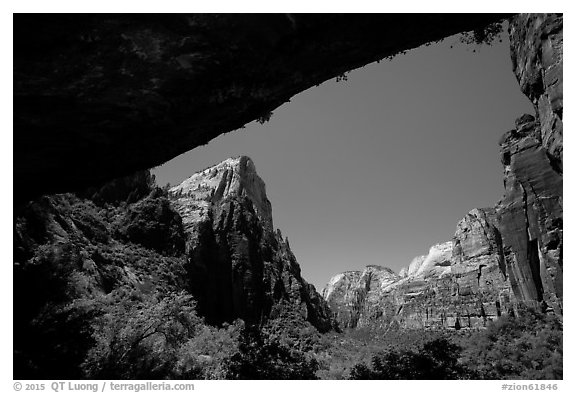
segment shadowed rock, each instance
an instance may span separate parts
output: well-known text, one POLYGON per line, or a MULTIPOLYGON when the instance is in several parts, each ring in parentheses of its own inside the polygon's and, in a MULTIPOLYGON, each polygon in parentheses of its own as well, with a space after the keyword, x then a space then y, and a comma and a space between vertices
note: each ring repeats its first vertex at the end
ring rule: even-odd
POLYGON ((112 305, 142 305, 147 297, 163 299, 170 293, 192 293, 198 302, 198 311, 209 323, 218 324, 240 318, 257 325, 269 319, 281 318, 285 310, 292 315, 298 314, 323 332, 333 328, 331 313, 322 297, 301 277, 300 268, 285 238, 272 228, 271 206, 266 196, 264 183, 257 175, 252 161, 246 157, 228 160, 195 175, 173 189, 169 198, 167 191, 151 186, 149 173, 137 173, 132 178, 118 179, 102 189, 88 191, 99 203, 71 194, 44 196, 23 206, 15 215, 14 232, 14 351, 15 377, 45 379, 52 377, 79 379, 85 377, 82 365, 94 343, 93 328, 103 323, 114 330, 114 323, 107 318, 105 323, 100 317, 111 312, 112 305))
POLYGON ((14 17, 14 176, 16 201, 23 201, 42 194, 75 191, 161 164, 174 157, 258 118, 268 118, 270 112, 300 92, 357 67, 459 32, 480 28, 504 16, 487 14, 163 14, 159 15, 93 14, 21 14, 14 17))
POLYGON ((294 309, 321 331, 329 330, 332 326, 331 314, 325 302, 315 289, 301 277, 300 268, 288 244, 279 231, 273 230, 271 205, 266 195, 264 183, 257 174, 252 160, 246 156, 228 160, 195 174, 170 190, 173 204, 182 218, 187 236, 186 250, 193 294, 198 301, 199 312, 211 323, 230 322, 239 317, 250 323, 258 323, 269 317, 274 307, 284 306, 294 309))
POLYGON ((526 114, 517 120, 515 129, 505 134, 501 141, 501 159, 504 166, 505 195, 497 207, 507 270, 516 295, 524 301, 537 304, 544 309, 553 309, 556 314, 562 315, 563 281, 563 131, 562 123, 563 109, 563 18, 561 14, 521 14, 514 18, 510 26, 511 52, 515 74, 522 90, 531 100, 535 106, 536 118, 526 114))
POLYGON ((552 312, 561 317, 563 313, 563 148, 562 128, 563 102, 563 16, 556 14, 521 14, 513 17, 509 28, 513 69, 522 90, 534 104, 536 116, 524 115, 517 119, 515 129, 508 132, 501 138, 501 160, 504 167, 504 196, 492 209, 473 209, 459 222, 452 244, 452 254, 448 264, 436 263, 442 253, 432 249, 428 255, 415 258, 409 266, 401 270, 398 281, 384 288, 373 289, 374 294, 354 295, 364 286, 358 279, 360 272, 346 273, 333 277, 323 295, 336 311, 341 324, 350 327, 376 324, 389 326, 393 323, 403 327, 475 327, 485 325, 486 321, 507 313, 517 312, 518 303, 552 312))
POLYGON ((498 225, 501 231, 507 273, 514 291, 518 298, 533 305, 539 305, 544 309, 551 306, 558 315, 562 315, 563 279, 562 257, 563 241, 563 183, 562 175, 555 171, 541 140, 541 127, 532 117, 527 116, 519 120, 517 128, 504 136, 502 143, 502 159, 505 164, 505 195, 498 205, 498 225))
POLYGON ((563 164, 563 20, 562 14, 519 14, 511 20, 509 28, 513 69, 522 91, 533 103, 540 125, 542 144, 556 169, 561 173, 563 164))

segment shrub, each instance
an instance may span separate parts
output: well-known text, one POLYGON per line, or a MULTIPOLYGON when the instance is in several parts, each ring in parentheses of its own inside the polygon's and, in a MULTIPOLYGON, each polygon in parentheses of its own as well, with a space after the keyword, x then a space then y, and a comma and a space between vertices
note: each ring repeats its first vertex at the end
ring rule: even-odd
POLYGON ((131 203, 138 201, 148 195, 155 187, 155 177, 151 174, 149 170, 142 170, 126 176, 112 180, 104 184, 100 187, 92 187, 82 192, 78 193, 81 197, 88 198, 94 201, 97 205, 102 206, 106 204, 118 204, 122 202, 131 203))
POLYGON ((492 45, 495 40, 502 34, 503 30, 503 22, 499 21, 478 29, 468 32, 462 33, 460 39, 461 42, 468 44, 481 44, 492 45))
POLYGON ((236 356, 240 353, 239 342, 240 344, 240 336, 244 328, 244 324, 242 320, 237 320, 231 325, 226 324, 220 329, 209 326, 202 326, 196 335, 185 343, 180 349, 177 355, 178 359, 174 368, 173 375, 179 379, 227 379, 230 373, 229 366, 230 359, 236 356))
POLYGON ((350 379, 431 379, 459 379, 467 374, 463 368, 458 364, 458 357, 462 348, 446 339, 435 339, 424 344, 421 351, 408 350, 394 351, 388 351, 380 355, 373 355, 370 367, 362 363, 355 365, 350 374, 350 379))
POLYGON ((562 323, 555 317, 530 309, 525 309, 516 317, 505 316, 490 324, 485 331, 481 331, 466 339, 466 348, 463 352, 461 362, 470 369, 475 370, 475 378, 482 379, 562 379, 563 373, 563 346, 562 323))
POLYGON ((318 368, 318 364, 316 360, 303 351, 283 345, 276 339, 260 331, 257 327, 247 326, 243 331, 240 339, 239 352, 228 361, 227 379, 298 379, 302 380, 309 379, 317 379, 315 374, 318 368))
POLYGON ((191 338, 202 325, 202 320, 196 315, 194 302, 191 296, 184 293, 171 293, 159 299, 133 291, 129 296, 121 298, 118 302, 112 305, 106 313, 97 319, 93 335, 95 343, 82 366, 85 376, 91 379, 152 379, 168 377, 174 368, 182 346, 191 338))

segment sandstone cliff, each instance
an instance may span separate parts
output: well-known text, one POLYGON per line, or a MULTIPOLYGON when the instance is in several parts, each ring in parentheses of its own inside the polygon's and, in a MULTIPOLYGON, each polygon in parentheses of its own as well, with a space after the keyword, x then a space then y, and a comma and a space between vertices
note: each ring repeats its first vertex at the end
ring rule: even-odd
POLYGON ((542 146, 548 154, 557 170, 562 171, 563 157, 563 128, 562 124, 563 112, 563 18, 562 14, 520 14, 511 19, 509 29, 513 69, 522 91, 532 102, 539 121, 542 146))
POLYGON ((468 327, 473 328, 485 326, 486 322, 508 312, 513 312, 513 297, 508 283, 500 270, 502 252, 497 231, 490 222, 494 220, 494 209, 473 209, 458 225, 453 241, 432 246, 427 254, 416 258, 398 275, 386 268, 370 266, 361 272, 347 272, 334 276, 322 293, 342 327, 365 327, 369 326, 415 328, 453 328, 468 327), (387 280, 378 280, 382 285, 371 285, 374 270, 387 272, 387 280))
MULTIPOLYGON (((298 92, 349 69, 462 30, 484 25, 498 16, 367 16, 333 16, 323 21, 313 16, 283 16, 255 25, 261 17, 205 16, 168 16, 151 22, 147 17, 87 16, 59 16, 55 19, 39 15, 15 26, 15 192, 18 202, 14 217, 14 369, 27 379, 81 379, 80 365, 92 343, 95 317, 105 321, 110 309, 125 301, 136 308, 141 300, 162 298, 168 293, 195 293, 199 308, 210 322, 219 323, 241 317, 254 324, 288 309, 298 313, 322 331, 331 328, 331 313, 324 299, 304 280, 287 240, 274 230, 270 204, 262 182, 248 158, 231 159, 195 175, 167 193, 149 188, 150 175, 145 173, 80 197, 70 194, 45 196, 24 204, 30 197, 53 191, 73 190, 159 163, 253 119, 262 116, 298 92), (393 36, 394 45, 380 37, 393 36)), ((536 117, 525 114, 501 140, 505 193, 494 209, 474 209, 459 222, 453 241, 435 246, 397 274, 386 268, 371 265, 360 272, 346 272, 333 278, 324 293, 342 326, 477 327, 525 303, 562 315, 563 260, 562 179, 563 171, 562 16, 529 14, 516 16, 510 24, 512 65, 522 90, 534 104, 536 117)))
POLYGON ((342 273, 333 277, 323 291, 323 296, 328 303, 340 328, 346 328, 355 327, 362 324, 363 320, 366 316, 367 309, 374 305, 378 306, 379 300, 379 295, 383 292, 399 279, 398 275, 388 268, 377 266, 368 266, 362 271, 351 271, 342 273))
POLYGON ((322 297, 301 277, 300 268, 288 244, 279 231, 273 231, 271 205, 266 196, 264 183, 257 175, 252 161, 246 157, 229 160, 192 176, 169 193, 153 186, 149 173, 139 173, 132 177, 117 180, 100 190, 90 190, 87 194, 97 202, 71 194, 45 196, 24 206, 15 213, 14 238, 14 326, 15 374, 23 378, 58 378, 77 379, 82 377, 81 365, 93 344, 93 331, 118 305, 138 307, 145 301, 162 301, 171 293, 193 294, 198 314, 213 325, 240 318, 251 324, 258 324, 283 315, 296 313, 322 332, 333 328, 330 310, 322 297))
POLYGON ((504 167, 504 195, 494 208, 473 210, 459 222, 452 242, 433 247, 428 255, 415 258, 410 265, 400 271, 397 281, 385 288, 371 289, 371 293, 357 296, 358 291, 365 291, 366 285, 357 279, 365 273, 351 272, 335 276, 324 291, 324 296, 337 313, 340 323, 348 327, 368 325, 374 323, 389 325, 393 322, 405 327, 423 326, 470 327, 483 325, 487 320, 515 310, 519 303, 562 315, 563 267, 563 174, 563 155, 562 128, 563 106, 562 76, 563 62, 562 44, 563 40, 562 15, 550 14, 522 14, 513 18, 509 28, 513 69, 521 89, 534 104, 536 116, 524 115, 517 119, 515 128, 504 135, 500 143, 502 163, 504 167), (442 249, 453 251, 448 259, 442 249))
POLYGON ((501 140, 501 159, 504 166, 505 195, 497 206, 498 216, 498 226, 502 234, 507 273, 515 293, 521 301, 538 304, 545 309, 549 307, 558 315, 562 315, 563 267, 563 177, 562 173, 563 159, 562 127, 563 107, 563 55, 562 44, 563 40, 562 15, 548 14, 523 14, 516 17, 510 25, 511 49, 514 71, 522 90, 531 100, 535 106, 536 118, 526 114, 516 121, 516 129, 507 133, 501 140))
POLYGON ((252 160, 246 156, 225 161, 194 175, 170 190, 172 202, 182 218, 187 238, 186 251, 193 292, 198 301, 200 311, 210 322, 217 323, 242 318, 250 322, 258 322, 266 318, 279 307, 293 308, 320 330, 325 331, 331 328, 330 312, 324 300, 318 295, 313 286, 304 281, 300 273, 300 268, 288 244, 279 231, 273 231, 271 205, 266 195, 264 183, 257 174, 252 160))

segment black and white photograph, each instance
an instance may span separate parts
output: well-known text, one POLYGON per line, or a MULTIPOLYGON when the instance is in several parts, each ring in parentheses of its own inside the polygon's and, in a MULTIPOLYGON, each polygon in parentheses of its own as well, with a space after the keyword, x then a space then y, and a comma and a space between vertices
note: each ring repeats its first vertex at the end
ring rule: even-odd
MULTIPOLYGON (((210 391, 204 380, 308 380, 469 381, 448 389, 463 391, 471 381, 502 381, 488 390, 560 390, 563 374, 563 13, 435 12, 330 12, 243 12, 13 13, 13 127, 12 185, 11 258, 12 339, 10 389, 50 391, 170 390, 193 391, 210 391), (142 380, 142 387, 122 384, 142 380)), ((386 391, 388 384, 375 381, 372 389, 386 391)), ((555 10, 554 2, 539 8, 555 10)))

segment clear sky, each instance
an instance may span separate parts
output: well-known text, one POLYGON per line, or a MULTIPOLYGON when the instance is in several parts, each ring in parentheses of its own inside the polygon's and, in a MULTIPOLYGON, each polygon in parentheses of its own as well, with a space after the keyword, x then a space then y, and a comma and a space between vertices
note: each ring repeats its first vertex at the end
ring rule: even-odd
POLYGON ((266 183, 268 197, 272 203, 274 224, 287 237, 301 267, 303 277, 321 290, 333 275, 346 270, 359 270, 369 264, 388 266, 397 272, 416 256, 426 253, 433 244, 451 240, 458 221, 472 208, 493 206, 504 193, 498 141, 502 134, 513 127, 515 119, 524 113, 533 113, 532 105, 520 91, 512 70, 507 37, 504 33, 501 43, 481 47, 461 44, 456 37, 448 38, 441 43, 416 49, 392 59, 369 65, 349 73, 347 81, 329 81, 293 97, 291 102, 277 109, 269 122, 262 125, 253 121, 244 129, 225 134, 153 170, 159 184, 177 184, 197 171, 233 156, 246 155, 252 158, 260 176, 266 183))

